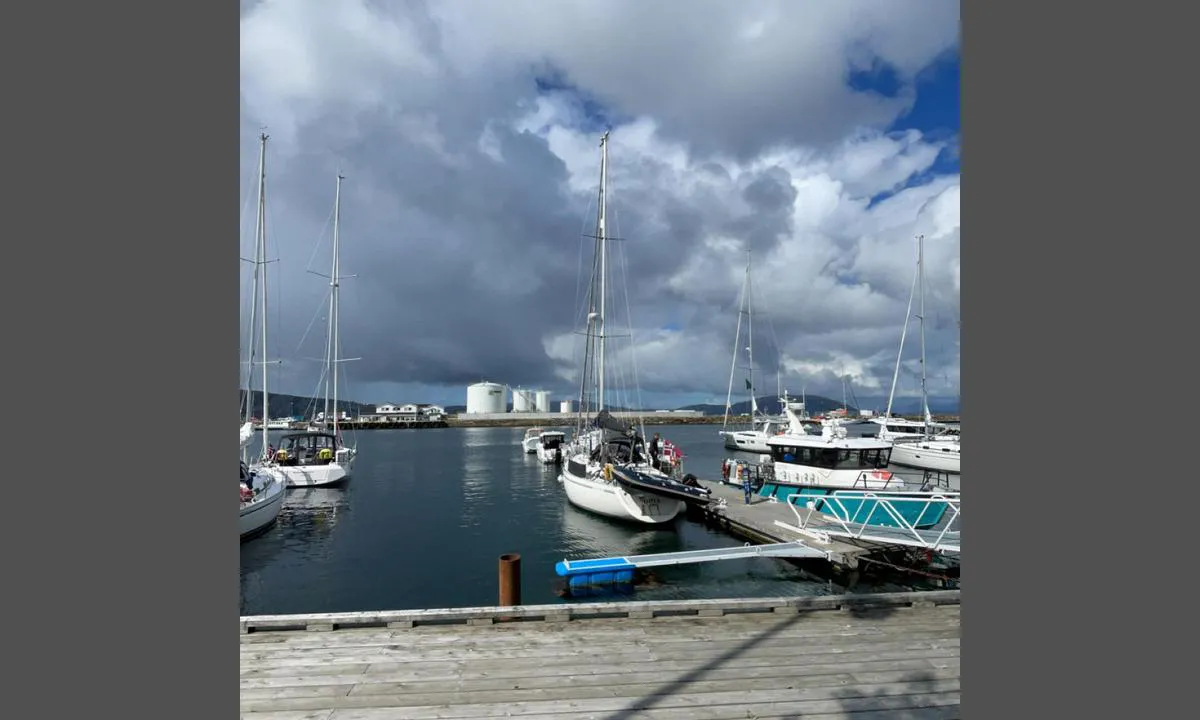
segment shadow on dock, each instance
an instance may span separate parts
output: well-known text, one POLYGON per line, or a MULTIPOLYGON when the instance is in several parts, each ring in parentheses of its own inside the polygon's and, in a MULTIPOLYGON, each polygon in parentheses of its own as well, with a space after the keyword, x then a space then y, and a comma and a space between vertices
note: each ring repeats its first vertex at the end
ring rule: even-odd
MULTIPOLYGON (((944 698, 938 698, 944 691, 937 686, 938 680, 931 673, 917 672, 903 679, 901 683, 905 692, 899 695, 882 692, 865 694, 858 694, 851 690, 835 692, 843 713, 864 720, 871 717, 886 718, 890 720, 929 720, 933 718, 957 718, 961 716, 960 703, 956 700, 949 704, 944 704, 944 698)), ((793 720, 801 718, 801 714, 782 715, 784 720, 793 720)))
MULTIPOLYGON (((749 651, 763 642, 805 620, 807 614, 801 613, 779 621, 748 639, 736 645, 707 663, 685 673, 671 682, 657 688, 621 710, 605 716, 605 720, 630 720, 640 713, 651 709, 671 695, 685 691, 688 685, 702 680, 718 671, 724 665, 749 651)), ((881 696, 877 698, 865 698, 851 694, 844 694, 843 703, 846 712, 860 712, 864 710, 889 710, 884 701, 895 700, 893 696, 881 696), (864 701, 877 701, 878 707, 858 707, 864 701)), ((851 607, 844 610, 849 616, 859 619, 886 619, 897 611, 892 607, 851 607)), ((921 676, 915 674, 913 682, 917 682, 921 676)), ((800 718, 798 714, 783 717, 800 718)), ((894 715, 888 717, 908 717, 894 715)))

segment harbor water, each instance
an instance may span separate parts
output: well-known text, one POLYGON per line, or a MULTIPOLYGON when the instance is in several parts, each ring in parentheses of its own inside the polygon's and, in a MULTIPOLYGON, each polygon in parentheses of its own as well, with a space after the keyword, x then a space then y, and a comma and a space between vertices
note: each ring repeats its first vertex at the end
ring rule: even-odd
MULTIPOLYGON (((525 428, 449 428, 439 429, 359 431, 356 435, 359 452, 352 478, 340 488, 289 489, 276 526, 241 545, 241 614, 361 611, 494 605, 497 601, 497 561, 502 553, 520 553, 524 604, 569 602, 555 592, 560 586, 553 564, 564 559, 740 546, 745 542, 681 517, 666 528, 650 529, 593 515, 568 504, 554 468, 545 467, 519 447, 525 428)), ((637 599, 677 599, 827 594, 839 590, 781 559, 755 558, 657 568, 653 584, 636 588, 637 599)), ((718 425, 647 426, 682 448, 685 470, 703 479, 718 479, 723 458, 736 456, 752 461, 754 457, 724 449, 718 425)))

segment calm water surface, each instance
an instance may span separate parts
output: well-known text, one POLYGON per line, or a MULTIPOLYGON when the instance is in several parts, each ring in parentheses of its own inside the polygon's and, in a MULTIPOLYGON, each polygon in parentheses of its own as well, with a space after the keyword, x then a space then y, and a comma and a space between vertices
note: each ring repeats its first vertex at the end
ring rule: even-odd
MULTIPOLYGON (((744 542, 680 517, 671 527, 651 530, 601 518, 569 506, 555 475, 518 447, 525 428, 453 428, 441 429, 359 431, 355 473, 343 488, 289 489, 276 527, 241 546, 241 614, 359 611, 493 605, 497 600, 497 556, 513 551, 522 555, 522 601, 528 604, 567 602, 557 596, 554 563, 565 558, 652 553, 740 545, 744 542)), ((662 585, 637 589, 638 599, 674 599, 826 594, 834 590, 825 582, 813 580, 784 560, 757 558, 657 569, 662 585)), ((717 425, 647 427, 683 447, 686 470, 702 478, 718 478, 721 460, 732 453, 723 448, 717 425)))

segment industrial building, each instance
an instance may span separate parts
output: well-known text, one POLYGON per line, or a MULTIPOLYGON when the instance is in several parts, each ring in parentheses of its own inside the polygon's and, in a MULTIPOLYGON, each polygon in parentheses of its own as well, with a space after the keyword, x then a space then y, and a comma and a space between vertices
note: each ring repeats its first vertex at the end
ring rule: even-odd
MULTIPOLYGON (((519 413, 531 419, 539 418, 549 421, 559 420, 575 412, 575 403, 569 399, 559 401, 556 413, 551 391, 509 387, 499 383, 484 381, 467 386, 466 414, 481 420, 497 420, 511 417, 506 400, 510 391, 512 400, 512 413, 519 413)), ((661 418, 667 417, 686 418, 703 416, 699 411, 671 410, 649 410, 641 412, 614 412, 614 416, 633 418, 639 416, 661 418)))

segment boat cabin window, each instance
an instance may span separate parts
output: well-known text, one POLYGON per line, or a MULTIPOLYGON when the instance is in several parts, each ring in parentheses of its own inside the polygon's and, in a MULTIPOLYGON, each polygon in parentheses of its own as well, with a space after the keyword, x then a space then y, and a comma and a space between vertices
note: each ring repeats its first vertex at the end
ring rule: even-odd
POLYGON ((276 461, 286 465, 326 464, 333 462, 338 448, 335 438, 331 435, 319 434, 305 434, 286 437, 281 440, 281 447, 276 456, 276 461))
POLYGON ((806 447, 775 445, 770 447, 773 461, 788 464, 795 464, 826 469, 877 469, 886 467, 890 460, 890 449, 851 449, 828 447, 806 447))
POLYGON ((317 450, 325 448, 335 449, 333 438, 327 435, 313 435, 295 436, 287 439, 286 447, 289 451, 306 450, 317 450))

